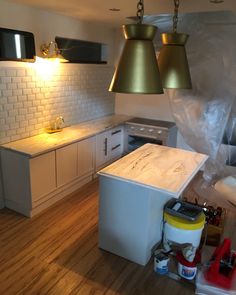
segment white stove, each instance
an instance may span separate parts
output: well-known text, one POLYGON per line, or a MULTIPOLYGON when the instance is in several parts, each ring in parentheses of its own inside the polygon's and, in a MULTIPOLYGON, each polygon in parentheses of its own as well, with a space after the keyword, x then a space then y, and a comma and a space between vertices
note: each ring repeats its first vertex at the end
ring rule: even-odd
POLYGON ((125 134, 126 138, 125 143, 126 141, 125 150, 126 152, 130 152, 143 145, 146 143, 151 143, 169 146, 172 147, 176 147, 177 133, 177 128, 174 122, 147 119, 145 118, 133 118, 125 123, 125 134))

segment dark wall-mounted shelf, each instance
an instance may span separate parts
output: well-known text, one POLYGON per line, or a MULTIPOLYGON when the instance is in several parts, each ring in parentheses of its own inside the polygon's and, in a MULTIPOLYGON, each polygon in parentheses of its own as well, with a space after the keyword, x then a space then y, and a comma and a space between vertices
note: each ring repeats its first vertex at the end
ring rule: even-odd
POLYGON ((55 40, 61 53, 61 55, 71 63, 95 64, 106 64, 107 62, 107 45, 105 44, 93 42, 74 39, 65 38, 56 36, 55 40))

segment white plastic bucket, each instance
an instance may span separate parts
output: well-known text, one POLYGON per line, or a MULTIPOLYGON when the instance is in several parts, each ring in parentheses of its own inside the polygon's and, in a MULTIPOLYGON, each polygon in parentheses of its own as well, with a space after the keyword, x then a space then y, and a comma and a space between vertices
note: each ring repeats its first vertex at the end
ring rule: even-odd
POLYGON ((202 212, 198 219, 191 221, 175 216, 173 216, 165 212, 164 217, 164 243, 167 242, 174 242, 179 244, 183 244, 187 243, 192 244, 194 248, 198 248, 200 244, 201 237, 205 222, 205 216, 202 212))
POLYGON ((193 246, 193 247, 197 248, 199 247, 202 233, 203 227, 199 229, 191 230, 189 230, 177 228, 171 225, 166 222, 164 226, 164 240, 181 244, 187 243, 191 243, 193 246))

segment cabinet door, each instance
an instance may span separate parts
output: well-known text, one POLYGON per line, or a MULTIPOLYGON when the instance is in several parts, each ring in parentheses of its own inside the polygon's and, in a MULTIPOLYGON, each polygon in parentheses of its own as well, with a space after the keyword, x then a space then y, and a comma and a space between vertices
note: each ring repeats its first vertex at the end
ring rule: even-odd
POLYGON ((56 189, 56 174, 55 157, 55 153, 54 151, 39 156, 34 158, 30 159, 30 176, 31 192, 32 200, 33 202, 38 200, 42 197, 46 195, 55 189, 56 189))
POLYGON ((70 182, 71 181, 76 178, 78 173, 77 166, 77 143, 74 143, 59 149, 56 152, 57 182, 57 186, 60 186, 70 182))
POLYGON ((94 160, 95 142, 95 137, 92 137, 78 142, 78 176, 80 177, 94 171, 94 160))
POLYGON ((117 158, 121 156, 124 150, 124 137, 123 126, 119 126, 115 128, 111 129, 110 132, 109 140, 110 138, 109 145, 110 160, 117 158))
POLYGON ((109 134, 108 132, 104 132, 99 134, 96 136, 96 167, 102 166, 102 165, 108 161, 109 161, 109 154, 108 143, 109 137, 108 139, 109 134))

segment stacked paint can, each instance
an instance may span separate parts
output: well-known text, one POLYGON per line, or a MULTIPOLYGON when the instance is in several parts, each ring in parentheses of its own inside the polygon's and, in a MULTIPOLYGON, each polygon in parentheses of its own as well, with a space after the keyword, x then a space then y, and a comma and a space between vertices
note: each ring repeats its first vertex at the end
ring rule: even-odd
POLYGON ((178 272, 180 276, 186 279, 191 280, 196 276, 197 270, 197 265, 200 261, 199 253, 197 250, 200 244, 201 237, 202 233, 205 223, 205 215, 203 212, 194 220, 190 220, 169 214, 169 213, 165 212, 164 215, 164 247, 173 244, 187 244, 192 245, 192 260, 188 259, 188 260, 181 254, 183 253, 178 253, 176 257, 178 262, 178 272))
POLYGON ((159 274, 163 274, 161 275, 168 273, 168 265, 169 259, 167 255, 165 253, 161 252, 156 252, 154 256, 154 271, 159 274))

